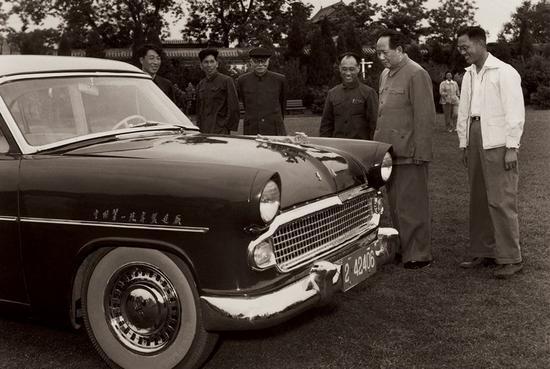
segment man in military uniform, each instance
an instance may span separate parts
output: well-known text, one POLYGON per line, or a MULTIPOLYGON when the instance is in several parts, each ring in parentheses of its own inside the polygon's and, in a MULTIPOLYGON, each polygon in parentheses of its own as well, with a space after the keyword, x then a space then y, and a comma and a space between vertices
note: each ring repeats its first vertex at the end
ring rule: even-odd
POLYGON ((161 65, 161 58, 162 50, 154 44, 145 44, 136 52, 143 71, 151 75, 153 81, 173 102, 177 104, 180 98, 184 95, 183 91, 179 89, 169 80, 158 75, 157 73, 161 65))
POLYGON ((335 137, 342 138, 371 140, 376 126, 378 111, 378 99, 375 90, 359 81, 359 57, 353 53, 346 53, 341 56, 339 69, 341 77, 342 83, 336 86, 329 91, 325 103, 320 129, 320 136, 325 137, 335 137))
POLYGON ((238 100, 236 89, 231 77, 222 74, 218 72, 218 51, 215 49, 204 49, 199 52, 199 57, 201 64, 201 68, 204 72, 206 76, 199 83, 197 87, 197 125, 203 133, 226 134, 230 134, 230 131, 236 131, 238 127, 240 116, 238 100))
POLYGON ((241 75, 237 80, 237 90, 245 108, 244 125, 244 134, 249 135, 261 134, 264 135, 286 135, 286 130, 283 122, 286 105, 286 79, 284 75, 272 72, 268 70, 269 62, 271 55, 271 50, 260 47, 252 49, 249 53, 251 72, 241 75))
POLYGON ((428 165, 432 158, 432 138, 436 115, 430 75, 420 65, 408 58, 405 52, 406 42, 402 34, 395 31, 389 30, 382 33, 377 42, 376 48, 378 57, 385 68, 380 76, 379 113, 374 140, 392 144, 394 159, 393 172, 387 187, 390 212, 393 223, 399 232, 401 247, 400 251, 405 268, 416 269, 428 266, 432 261, 431 244, 431 216, 428 192, 428 165))

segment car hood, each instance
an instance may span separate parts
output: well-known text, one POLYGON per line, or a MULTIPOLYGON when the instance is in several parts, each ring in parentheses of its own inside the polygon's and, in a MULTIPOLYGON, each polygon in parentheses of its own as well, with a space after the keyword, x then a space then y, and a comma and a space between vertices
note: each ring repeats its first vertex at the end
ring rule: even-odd
MULTIPOLYGON (((226 136, 199 134, 170 134, 154 135, 148 134, 120 136, 118 140, 104 143, 99 143, 74 150, 64 155, 76 155, 132 158, 150 161, 174 162, 179 164, 190 163, 216 167, 220 165, 253 168, 270 171, 278 174, 281 183, 282 203, 283 208, 333 194, 366 182, 366 172, 372 163, 364 159, 374 155, 367 155, 374 143, 364 142, 364 148, 359 150, 356 143, 352 154, 337 146, 330 147, 330 139, 316 144, 301 145, 290 142, 282 142, 286 138, 276 137, 226 136)), ((212 173, 212 180, 222 180, 212 173)), ((147 167, 146 162, 138 164, 147 167)))

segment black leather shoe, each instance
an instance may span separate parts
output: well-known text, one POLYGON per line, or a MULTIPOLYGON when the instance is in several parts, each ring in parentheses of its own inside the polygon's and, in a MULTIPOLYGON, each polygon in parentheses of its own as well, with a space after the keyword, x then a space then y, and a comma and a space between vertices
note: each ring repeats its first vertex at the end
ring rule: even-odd
POLYGON ((410 261, 404 263, 404 268, 407 269, 420 269, 424 268, 428 266, 433 262, 431 261, 410 261))
POLYGON ((475 258, 461 262, 459 265, 461 268, 470 269, 474 268, 479 267, 487 266, 492 264, 492 262, 494 263, 493 259, 482 257, 475 257, 475 258))

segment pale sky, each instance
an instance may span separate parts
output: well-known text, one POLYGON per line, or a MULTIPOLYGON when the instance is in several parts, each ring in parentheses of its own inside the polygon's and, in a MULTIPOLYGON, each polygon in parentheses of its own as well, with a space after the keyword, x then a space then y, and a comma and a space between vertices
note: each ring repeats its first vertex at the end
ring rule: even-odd
MULTIPOLYGON (((489 32, 488 41, 496 41, 497 35, 502 29, 503 25, 511 19, 511 16, 522 2, 522 0, 477 0, 476 4, 478 8, 475 18, 479 25, 489 32)), ((314 13, 322 7, 320 6, 326 7, 339 1, 337 0, 305 0, 305 2, 312 4, 315 8, 314 13)), ((438 0, 427 0, 427 8, 433 8, 438 6, 439 2, 438 0)), ((343 0, 346 5, 351 2, 351 0, 343 0)), ((379 3, 383 4, 386 1, 380 0, 375 0, 379 3)))

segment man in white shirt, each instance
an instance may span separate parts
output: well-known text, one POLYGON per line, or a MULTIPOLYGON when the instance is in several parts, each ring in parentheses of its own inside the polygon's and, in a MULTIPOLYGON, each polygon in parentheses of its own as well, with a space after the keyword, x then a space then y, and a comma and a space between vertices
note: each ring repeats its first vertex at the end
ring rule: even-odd
POLYGON ((518 177, 517 154, 523 129, 525 114, 520 76, 514 68, 493 56, 487 51, 485 31, 479 26, 462 28, 458 34, 458 50, 471 66, 467 68, 463 80, 458 114, 457 129, 463 162, 468 169, 470 189, 470 246, 468 250, 469 259, 459 265, 464 268, 469 268, 496 263, 494 274, 496 278, 506 278, 520 271, 523 266, 519 240, 519 228, 517 208, 518 177))

